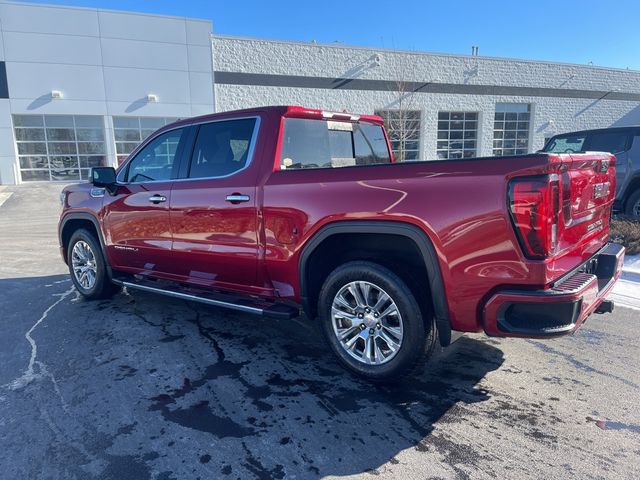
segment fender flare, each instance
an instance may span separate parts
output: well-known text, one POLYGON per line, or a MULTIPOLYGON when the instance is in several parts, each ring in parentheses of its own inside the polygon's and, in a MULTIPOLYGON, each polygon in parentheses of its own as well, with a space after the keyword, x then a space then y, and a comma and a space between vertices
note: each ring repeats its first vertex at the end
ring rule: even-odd
POLYGON ((434 313, 441 345, 445 346, 451 344, 451 326, 443 280, 435 248, 426 233, 417 226, 405 222, 389 221, 363 221, 341 221, 332 223, 323 227, 306 242, 299 257, 299 279, 302 307, 307 315, 312 316, 312 309, 307 289, 307 266, 310 256, 320 244, 330 236, 345 233, 373 233, 399 235, 409 238, 416 244, 423 258, 428 277, 428 283, 434 308, 434 313))
MULTIPOLYGON (((108 262, 108 258, 103 233, 98 220, 94 215, 84 212, 72 212, 63 217, 60 223, 58 233, 60 247, 63 247, 63 234, 65 227, 69 221, 76 220, 84 220, 89 221, 94 225, 105 262, 107 271, 109 278, 112 278, 112 269, 108 262)), ((64 252, 65 263, 68 261, 66 252, 64 252)))

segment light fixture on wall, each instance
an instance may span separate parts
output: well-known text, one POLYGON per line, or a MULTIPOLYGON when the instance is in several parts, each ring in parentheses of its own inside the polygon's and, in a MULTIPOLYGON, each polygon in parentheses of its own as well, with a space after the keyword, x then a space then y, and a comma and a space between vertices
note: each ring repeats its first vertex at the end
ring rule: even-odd
POLYGON ((147 102, 150 103, 157 103, 158 101, 158 96, 155 94, 150 93, 148 94, 147 95, 147 102))
POLYGON ((52 90, 50 94, 51 98, 54 99, 61 99, 63 98, 63 94, 61 91, 57 90, 52 90))

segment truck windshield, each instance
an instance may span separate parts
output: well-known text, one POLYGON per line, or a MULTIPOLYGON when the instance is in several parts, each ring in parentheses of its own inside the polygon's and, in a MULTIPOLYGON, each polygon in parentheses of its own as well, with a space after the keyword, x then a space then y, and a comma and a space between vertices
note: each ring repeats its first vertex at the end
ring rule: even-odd
POLYGON ((568 135, 556 136, 550 139, 550 140, 545 146, 543 150, 544 152, 555 153, 571 153, 582 152, 586 137, 586 135, 577 135, 568 135))

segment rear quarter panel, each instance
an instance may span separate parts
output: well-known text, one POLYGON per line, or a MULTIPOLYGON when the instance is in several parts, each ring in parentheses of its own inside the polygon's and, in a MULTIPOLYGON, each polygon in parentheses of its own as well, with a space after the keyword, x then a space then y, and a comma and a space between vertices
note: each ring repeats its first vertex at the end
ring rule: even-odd
POLYGON ((265 232, 265 267, 275 287, 283 297, 299 300, 298 258, 304 246, 315 233, 328 224, 345 220, 381 220, 405 222, 418 226, 428 235, 437 253, 448 302, 450 319, 455 330, 476 331, 482 329, 479 321, 482 302, 492 291, 503 285, 516 285, 535 288, 547 283, 546 268, 541 262, 531 262, 522 257, 507 211, 507 181, 516 171, 522 174, 538 172, 549 165, 546 156, 525 156, 527 157, 408 163, 335 169, 293 170, 273 172, 264 183, 263 217, 265 232))

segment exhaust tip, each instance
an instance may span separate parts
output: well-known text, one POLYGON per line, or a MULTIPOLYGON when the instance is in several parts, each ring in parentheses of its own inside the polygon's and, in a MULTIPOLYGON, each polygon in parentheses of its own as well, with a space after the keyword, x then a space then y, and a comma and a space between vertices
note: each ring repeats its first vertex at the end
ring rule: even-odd
POLYGON ((595 313, 601 314, 613 312, 614 308, 614 302, 610 300, 605 300, 596 308, 595 313))

